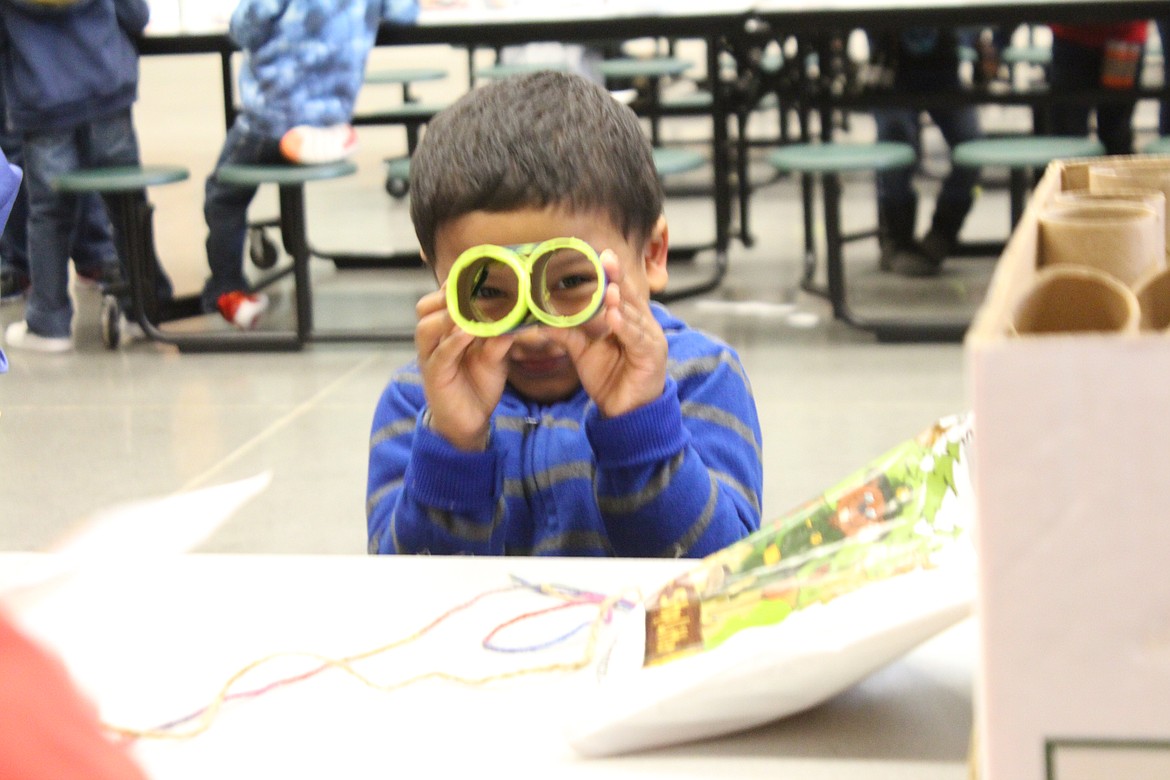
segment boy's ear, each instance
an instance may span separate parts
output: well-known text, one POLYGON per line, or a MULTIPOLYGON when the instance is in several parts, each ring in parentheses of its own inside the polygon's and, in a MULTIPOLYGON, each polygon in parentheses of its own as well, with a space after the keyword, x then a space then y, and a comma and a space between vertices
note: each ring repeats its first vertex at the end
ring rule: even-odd
POLYGON ((668 279, 667 259, 669 242, 669 233, 665 215, 660 215, 643 249, 643 260, 650 293, 662 292, 666 287, 668 279))

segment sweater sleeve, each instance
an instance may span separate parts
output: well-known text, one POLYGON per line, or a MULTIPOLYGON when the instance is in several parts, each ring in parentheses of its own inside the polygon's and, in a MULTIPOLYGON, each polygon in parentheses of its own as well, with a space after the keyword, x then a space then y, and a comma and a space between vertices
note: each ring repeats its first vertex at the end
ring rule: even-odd
POLYGON ((417 373, 402 372, 386 388, 375 411, 370 446, 367 494, 368 549, 370 553, 504 554, 505 505, 499 453, 491 446, 484 452, 468 453, 457 449, 426 426, 425 403, 417 373))
POLYGON ((618 556, 673 556, 702 557, 743 537, 759 527, 762 486, 761 433, 751 390, 737 356, 728 348, 719 353, 673 364, 662 396, 654 402, 624 415, 606 419, 594 408, 587 415, 586 430, 597 459, 595 490, 608 535, 618 556))

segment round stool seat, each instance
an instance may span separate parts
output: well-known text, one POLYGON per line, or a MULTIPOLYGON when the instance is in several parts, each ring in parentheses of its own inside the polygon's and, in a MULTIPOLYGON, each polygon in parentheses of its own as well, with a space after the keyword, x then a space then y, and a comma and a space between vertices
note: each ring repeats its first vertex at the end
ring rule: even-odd
POLYGON ((598 65, 598 70, 605 78, 624 79, 643 77, 653 78, 680 75, 691 68, 693 63, 687 60, 671 57, 654 57, 652 58, 616 58, 602 61, 598 65))
POLYGON ((706 158, 699 152, 685 149, 656 147, 652 151, 653 159, 656 170, 660 177, 688 172, 699 168, 706 164, 706 158))
POLYGON ((1011 168, 1031 168, 1042 167, 1057 159, 1100 156, 1106 151, 1099 141, 1083 137, 1063 136, 1032 136, 1030 137, 988 138, 964 142, 956 145, 951 155, 955 164, 968 167, 999 166, 1011 168))
POLYGON ((404 119, 409 119, 428 120, 451 104, 446 103, 432 103, 406 102, 392 108, 391 110, 395 115, 404 119))
POLYGON ((409 180, 411 158, 405 157, 403 158, 398 158, 388 161, 387 168, 387 176, 390 178, 405 181, 409 180))
POLYGON ((152 186, 182 181, 189 177, 188 169, 176 166, 151 165, 97 168, 78 170, 61 176, 54 180, 53 186, 57 191, 78 193, 99 192, 121 192, 139 190, 152 186))
POLYGON ((660 101, 661 105, 665 108, 680 110, 690 110, 697 111, 709 109, 713 103, 713 97, 711 93, 706 91, 696 91, 680 95, 672 96, 663 96, 660 101))
POLYGON ((907 167, 916 164, 916 154, 910 145, 898 142, 876 142, 872 143, 845 143, 795 144, 782 147, 769 154, 768 161, 772 166, 782 171, 808 173, 836 173, 865 170, 882 171, 907 167))
POLYGON ((268 183, 283 185, 303 184, 309 181, 332 179, 353 174, 358 169, 354 163, 345 160, 337 162, 315 165, 241 165, 235 164, 225 165, 218 169, 216 176, 222 183, 250 186, 256 186, 268 183))
POLYGON ((447 70, 436 68, 397 68, 388 70, 372 71, 365 75, 364 80, 365 84, 407 84, 416 82, 440 80, 448 75, 447 70))
POLYGON ((1007 46, 1001 51, 1000 58, 1004 63, 1013 64, 1025 64, 1046 66, 1050 64, 1052 59, 1051 47, 1046 46, 1007 46))
POLYGON ((569 67, 566 63, 560 62, 534 63, 501 63, 476 69, 475 73, 477 78, 490 79, 504 79, 512 76, 544 71, 556 71, 561 72, 568 71, 569 67))
POLYGON ((1142 154, 1170 154, 1170 136, 1163 136, 1156 139, 1142 149, 1142 154))

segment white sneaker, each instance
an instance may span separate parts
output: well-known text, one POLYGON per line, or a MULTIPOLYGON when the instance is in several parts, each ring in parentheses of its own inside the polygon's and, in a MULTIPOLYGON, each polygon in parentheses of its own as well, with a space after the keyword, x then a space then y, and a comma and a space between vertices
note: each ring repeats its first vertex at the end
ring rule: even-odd
POLYGON ((281 152, 285 158, 294 163, 309 165, 337 162, 350 156, 356 151, 358 139, 355 128, 348 124, 338 124, 325 127, 302 125, 294 127, 285 133, 280 142, 281 152))
POLYGON ((6 343, 13 348, 46 353, 60 353, 69 351, 73 349, 73 341, 71 337, 54 337, 42 336, 31 331, 28 326, 27 322, 22 320, 10 324, 6 330, 5 335, 6 343))

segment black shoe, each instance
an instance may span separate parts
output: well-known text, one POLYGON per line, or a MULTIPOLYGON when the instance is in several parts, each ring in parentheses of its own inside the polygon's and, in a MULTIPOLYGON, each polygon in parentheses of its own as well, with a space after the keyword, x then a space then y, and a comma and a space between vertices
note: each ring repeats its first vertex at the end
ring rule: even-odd
POLYGON ((941 269, 941 261, 934 259, 919 248, 898 251, 890 260, 890 270, 899 276, 917 278, 921 278, 937 276, 941 269))
POLYGON ((26 296, 30 285, 30 279, 28 274, 13 270, 2 270, 0 274, 0 303, 14 302, 26 296))

